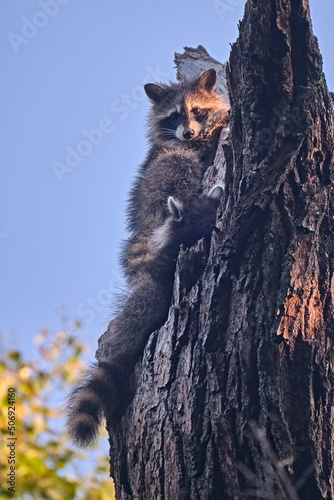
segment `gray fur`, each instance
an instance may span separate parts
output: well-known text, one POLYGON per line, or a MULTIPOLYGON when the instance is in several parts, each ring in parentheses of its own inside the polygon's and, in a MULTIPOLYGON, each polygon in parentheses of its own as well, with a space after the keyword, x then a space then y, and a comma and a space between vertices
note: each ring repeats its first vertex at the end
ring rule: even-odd
POLYGON ((216 75, 214 70, 207 70, 198 79, 169 85, 157 84, 147 84, 144 89, 153 104, 149 124, 151 146, 147 159, 141 167, 130 196, 128 211, 128 225, 130 236, 123 249, 121 261, 131 292, 120 314, 110 322, 107 330, 100 340, 97 355, 98 365, 90 369, 73 390, 68 399, 67 429, 72 439, 79 446, 86 446, 96 438, 103 415, 109 415, 115 420, 121 416, 128 402, 127 381, 144 348, 150 334, 166 321, 171 301, 176 261, 180 245, 190 246, 203 237, 209 237, 215 224, 216 211, 222 191, 214 187, 207 197, 201 193, 202 178, 215 150, 220 131, 227 123, 227 106, 214 90, 216 75))

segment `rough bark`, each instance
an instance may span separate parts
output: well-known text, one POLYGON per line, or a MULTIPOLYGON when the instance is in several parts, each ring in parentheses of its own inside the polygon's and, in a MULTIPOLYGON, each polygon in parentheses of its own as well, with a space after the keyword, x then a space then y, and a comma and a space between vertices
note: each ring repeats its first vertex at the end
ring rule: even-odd
POLYGON ((207 177, 207 182, 216 174, 225 185, 225 197, 220 208, 218 224, 220 232, 213 234, 210 250, 201 241, 192 249, 180 252, 175 281, 173 302, 166 326, 151 335, 141 363, 137 365, 134 378, 135 396, 122 421, 116 425, 109 423, 111 472, 115 480, 117 500, 185 499, 203 500, 254 498, 315 500, 334 498, 333 387, 334 288, 333 177, 333 115, 317 43, 312 31, 307 0, 253 0, 247 2, 238 40, 232 47, 227 73, 231 107, 231 130, 229 139, 222 139, 219 164, 207 177))

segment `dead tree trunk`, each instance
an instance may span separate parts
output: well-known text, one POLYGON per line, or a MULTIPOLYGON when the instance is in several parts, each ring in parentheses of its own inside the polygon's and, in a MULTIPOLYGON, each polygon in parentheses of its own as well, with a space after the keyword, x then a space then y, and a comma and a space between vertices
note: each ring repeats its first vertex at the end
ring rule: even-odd
POLYGON ((334 286, 333 112, 324 77, 317 42, 312 33, 307 0, 248 0, 238 39, 232 48, 227 75, 231 105, 231 130, 229 143, 224 143, 224 156, 218 169, 225 186, 225 197, 220 210, 218 225, 221 231, 213 235, 209 253, 201 241, 195 248, 180 253, 176 275, 173 302, 166 326, 151 335, 142 362, 136 366, 136 395, 120 424, 109 425, 111 472, 115 480, 118 500, 174 500, 179 499, 204 500, 253 498, 314 500, 334 498, 333 388, 334 286))

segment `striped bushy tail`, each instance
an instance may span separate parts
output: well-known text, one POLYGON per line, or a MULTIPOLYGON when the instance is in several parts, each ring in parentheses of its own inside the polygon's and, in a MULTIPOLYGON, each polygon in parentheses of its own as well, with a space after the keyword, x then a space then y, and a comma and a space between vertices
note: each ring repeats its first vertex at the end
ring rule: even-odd
POLYGON ((93 367, 87 371, 81 381, 74 388, 67 397, 67 420, 66 425, 68 434, 75 445, 85 447, 95 441, 98 436, 101 423, 104 415, 112 415, 116 420, 122 406, 121 401, 125 404, 124 397, 124 386, 122 374, 123 370, 107 360, 99 362, 98 366, 93 367))

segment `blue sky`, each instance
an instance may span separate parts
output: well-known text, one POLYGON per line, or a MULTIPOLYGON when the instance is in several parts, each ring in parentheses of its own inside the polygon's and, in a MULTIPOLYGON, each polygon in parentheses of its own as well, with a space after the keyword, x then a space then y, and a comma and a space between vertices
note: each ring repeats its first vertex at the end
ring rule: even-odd
MULTIPOLYGON (((42 327, 56 332, 71 320, 81 319, 84 325, 79 335, 90 345, 93 358, 96 341, 112 317, 111 296, 121 282, 118 261, 120 241, 125 235, 125 205, 131 182, 146 150, 145 125, 148 103, 143 94, 142 84, 153 80, 169 80, 174 78, 173 51, 181 52, 184 46, 204 45, 214 58, 223 61, 229 57, 229 44, 236 40, 238 20, 242 18, 244 0, 199 1, 195 4, 191 0, 162 2, 144 0, 136 3, 124 2, 76 0, 2 0, 0 7, 1 44, 0 55, 3 67, 1 78, 1 149, 3 153, 0 188, 0 283, 1 305, 0 330, 8 345, 22 347, 29 353, 33 352, 32 339, 42 327)), ((334 91, 334 69, 332 47, 332 24, 334 16, 334 5, 324 0, 310 0, 314 30, 319 39, 329 89, 334 91)))

